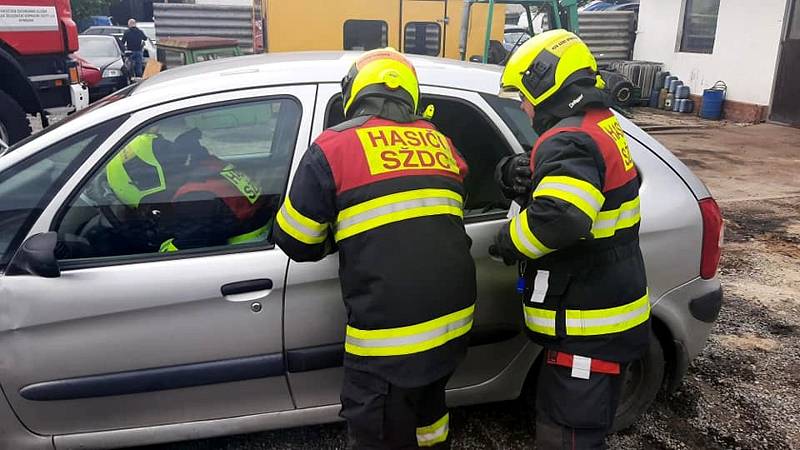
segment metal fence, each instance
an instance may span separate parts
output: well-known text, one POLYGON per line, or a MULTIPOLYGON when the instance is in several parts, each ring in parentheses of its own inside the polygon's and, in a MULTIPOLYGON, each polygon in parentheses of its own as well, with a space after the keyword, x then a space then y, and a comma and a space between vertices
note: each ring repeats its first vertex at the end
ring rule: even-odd
MULTIPOLYGON (((625 60, 630 60, 632 56, 635 36, 635 13, 631 11, 604 11, 600 12, 579 12, 579 21, 580 35, 590 48, 596 57, 600 65, 607 65, 610 61, 625 60)), ((542 27, 548 29, 548 22, 546 16, 542 27)))
POLYGON ((206 36, 238 39, 240 47, 244 53, 253 53, 253 45, 252 8, 247 6, 229 6, 184 4, 172 3, 168 4, 160 3, 154 3, 154 19, 157 38, 196 36, 206 36))

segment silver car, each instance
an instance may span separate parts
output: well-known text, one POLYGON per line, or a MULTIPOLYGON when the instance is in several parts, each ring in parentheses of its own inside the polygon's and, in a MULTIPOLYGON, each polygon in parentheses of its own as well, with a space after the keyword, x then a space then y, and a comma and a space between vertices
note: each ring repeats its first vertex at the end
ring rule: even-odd
MULTIPOLYGON (((99 104, 17 145, 0 158, 0 439, 0 447, 11 449, 77 449, 133 446, 338 421, 345 316, 337 276, 337 254, 317 263, 294 263, 270 240, 165 253, 143 250, 130 242, 148 239, 159 219, 138 217, 110 191, 105 166, 129 141, 144 133, 157 133, 169 141, 189 131, 199 132, 201 145, 247 174, 277 206, 304 151, 324 128, 342 121, 339 81, 357 55, 352 53, 307 53, 248 56, 171 70, 106 98, 99 104)), ((517 398, 542 351, 522 334, 522 308, 515 290, 517 270, 490 258, 487 251, 498 228, 505 224, 508 205, 492 178, 495 164, 502 156, 528 149, 536 137, 516 101, 497 98, 500 68, 424 57, 413 57, 423 88, 422 106, 435 105, 437 126, 451 138, 470 164, 465 215, 478 272, 478 302, 469 355, 449 384, 448 399, 452 406, 517 398)), ((722 302, 717 272, 721 218, 708 190, 677 158, 631 122, 620 116, 642 178, 642 236, 654 316, 654 338, 648 355, 630 369, 616 428, 627 426, 652 402, 664 381, 672 388, 681 381, 690 361, 702 350, 722 302)))

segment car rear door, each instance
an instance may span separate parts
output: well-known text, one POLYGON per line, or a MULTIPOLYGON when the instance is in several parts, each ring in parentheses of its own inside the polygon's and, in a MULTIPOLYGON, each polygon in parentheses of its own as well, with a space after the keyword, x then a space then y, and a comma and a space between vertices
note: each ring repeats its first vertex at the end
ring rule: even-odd
MULTIPOLYGON (((477 268, 478 294, 475 322, 468 356, 447 386, 452 389, 475 387, 498 376, 522 351, 529 341, 521 332, 521 309, 514 290, 517 276, 516 269, 489 258, 488 250, 498 229, 506 221, 507 203, 502 199, 492 177, 494 166, 502 155, 518 146, 511 132, 483 99, 476 93, 443 88, 425 87, 422 106, 435 103, 437 114, 434 121, 445 134, 449 134, 470 165, 471 175, 467 182, 468 197, 465 215, 467 231, 473 240, 472 253, 477 268), (494 141, 474 140, 484 133, 494 141)), ((287 275, 285 318, 285 337, 290 385, 298 408, 337 404, 343 375, 342 362, 346 315, 338 279, 338 253, 315 263, 290 263, 287 275)), ((312 136, 317 136, 324 128, 342 121, 339 84, 320 84, 312 136)), ((508 386, 487 394, 484 401, 515 397, 514 387, 508 386)), ((474 402, 465 388, 466 395, 455 398, 454 403, 474 402)), ((522 357, 531 358, 529 351, 522 357)))
MULTIPOLYGON (((0 276, 0 366, 3 391, 20 420, 36 434, 58 434, 141 427, 294 409, 286 379, 282 337, 283 289, 288 259, 263 232, 251 243, 200 247, 167 253, 125 250, 128 238, 99 239, 97 234, 137 217, 108 192, 107 162, 137 136, 154 132, 175 143, 178 135, 200 131, 199 143, 217 157, 246 175, 277 210, 284 193, 294 152, 307 148, 315 86, 293 86, 224 93, 169 103, 136 112, 96 149, 57 193, 27 234, 57 231, 61 276, 53 279, 21 274, 0 276)), ((130 229, 144 232, 155 223, 133 222, 126 235, 131 239, 130 229)))

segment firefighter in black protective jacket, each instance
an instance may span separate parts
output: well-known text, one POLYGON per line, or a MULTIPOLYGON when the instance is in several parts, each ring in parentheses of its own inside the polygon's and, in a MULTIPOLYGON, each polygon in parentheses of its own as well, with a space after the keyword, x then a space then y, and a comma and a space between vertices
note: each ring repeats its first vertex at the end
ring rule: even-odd
POLYGON ((295 261, 315 261, 338 249, 341 285, 348 318, 345 342, 345 377, 341 395, 341 416, 347 420, 351 448, 407 448, 448 446, 449 417, 445 403, 445 384, 466 352, 476 296, 475 270, 463 221, 465 163, 449 139, 427 121, 415 116, 420 96, 415 68, 403 55, 391 49, 373 50, 360 56, 342 82, 344 112, 349 120, 324 132, 303 156, 287 197, 277 217, 276 242, 295 261))
POLYGON ((501 77, 501 95, 518 95, 539 136, 530 153, 501 160, 497 172, 501 186, 509 198, 521 198, 522 210, 499 232, 491 252, 509 261, 520 261, 524 282, 524 315, 528 336, 546 349, 537 387, 537 448, 542 449, 604 449, 604 438, 611 428, 620 396, 626 364, 644 355, 650 338, 650 310, 644 265, 638 237, 640 219, 639 180, 621 125, 606 105, 602 79, 597 74, 597 64, 588 47, 575 35, 565 30, 552 30, 528 40, 510 59, 501 77))

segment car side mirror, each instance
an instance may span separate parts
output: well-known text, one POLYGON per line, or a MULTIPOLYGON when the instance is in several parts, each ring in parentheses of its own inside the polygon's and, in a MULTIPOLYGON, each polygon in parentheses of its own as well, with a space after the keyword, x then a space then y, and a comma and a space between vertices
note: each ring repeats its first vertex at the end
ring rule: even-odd
POLYGON ((143 58, 148 58, 150 57, 149 52, 148 50, 143 50, 143 58))
POLYGON ((32 275, 47 278, 56 278, 60 277, 60 270, 55 253, 57 241, 57 232, 49 232, 36 234, 27 239, 19 248, 10 262, 6 271, 6 275, 32 275))
POLYGON ((478 55, 474 55, 469 58, 470 63, 471 62, 482 63, 483 59, 482 56, 478 55))

